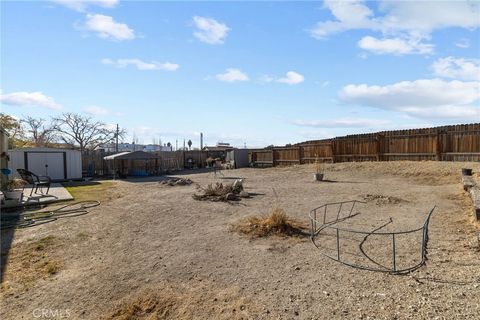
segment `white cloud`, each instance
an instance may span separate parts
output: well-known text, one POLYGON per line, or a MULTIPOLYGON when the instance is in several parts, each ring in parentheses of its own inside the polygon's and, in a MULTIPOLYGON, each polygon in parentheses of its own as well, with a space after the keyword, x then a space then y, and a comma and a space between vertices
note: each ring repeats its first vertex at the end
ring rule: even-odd
POLYGON ((210 44, 220 44, 224 43, 226 37, 230 29, 226 24, 219 22, 214 19, 197 16, 194 16, 193 19, 194 24, 197 29, 194 33, 194 36, 201 41, 210 44))
POLYGON ((107 65, 112 65, 118 68, 125 68, 130 65, 134 66, 139 70, 155 70, 170 71, 174 71, 178 69, 179 65, 174 63, 168 62, 161 63, 155 61, 149 62, 145 62, 139 59, 119 59, 115 60, 107 59, 102 59, 101 62, 107 65))
POLYGON ((108 115, 109 113, 109 111, 105 108, 93 105, 91 106, 89 106, 83 109, 83 111, 91 115, 97 116, 101 116, 108 115))
POLYGON ((262 75, 258 78, 258 82, 262 84, 264 84, 274 82, 283 83, 287 84, 292 85, 298 84, 304 81, 304 76, 294 71, 288 71, 284 77, 278 77, 266 74, 262 75))
POLYGON ((294 71, 288 71, 285 77, 277 79, 276 81, 280 83, 283 83, 291 85, 295 85, 303 82, 304 80, 304 76, 294 71))
POLYGON ((451 57, 447 57, 436 60, 432 65, 432 68, 435 75, 441 77, 446 78, 450 78, 469 81, 472 80, 476 81, 480 81, 480 59, 468 59, 451 57))
POLYGON ((470 40, 465 38, 461 38, 463 39, 459 39, 456 43, 455 41, 455 46, 459 47, 460 48, 465 48, 463 49, 469 48, 471 44, 470 45, 470 40))
POLYGON ((99 37, 105 39, 111 39, 120 41, 125 40, 130 40, 135 38, 134 30, 130 28, 127 24, 123 23, 116 22, 112 17, 100 14, 87 14, 85 23, 84 28, 90 31, 96 32, 99 37))
POLYGON ((0 95, 0 100, 3 104, 15 106, 36 106, 43 107, 55 110, 62 110, 63 106, 55 102, 53 98, 45 95, 41 92, 13 92, 15 93, 3 94, 0 95))
POLYGON ((468 119, 480 117, 480 107, 477 102, 480 98, 480 82, 445 81, 440 79, 421 79, 413 81, 404 81, 384 86, 371 86, 364 84, 356 85, 352 84, 344 87, 339 94, 340 99, 345 102, 360 105, 401 112, 414 117, 429 118, 461 118, 468 119))
POLYGON ((249 79, 248 75, 240 70, 241 69, 232 68, 228 68, 225 73, 216 75, 215 78, 220 81, 229 82, 244 81, 248 81, 249 79))
POLYGON ((294 120, 292 123, 296 125, 305 127, 326 128, 345 128, 356 127, 365 128, 369 127, 380 128, 391 123, 387 120, 375 119, 347 118, 339 118, 341 119, 321 120, 294 120))
POLYGON ((465 0, 461 1, 436 1, 433 6, 431 1, 382 1, 379 9, 387 14, 381 19, 382 27, 388 31, 405 30, 414 35, 428 37, 432 31, 445 28, 453 27, 457 27, 469 29, 474 29, 480 27, 480 3, 473 1, 465 0))
POLYGON ((329 9, 336 20, 331 20, 318 23, 314 28, 310 30, 312 36, 318 39, 326 38, 330 35, 352 29, 377 29, 377 23, 372 18, 375 14, 360 0, 343 1, 327 0, 324 3, 324 8, 329 9))
POLYGON ((112 8, 116 6, 119 2, 119 0, 50 0, 56 3, 66 7, 80 12, 84 12, 87 8, 88 6, 93 5, 94 5, 105 8, 112 8))
POLYGON ((269 83, 275 80, 276 79, 272 76, 267 74, 263 74, 265 75, 261 75, 258 79, 259 82, 265 84, 265 83, 269 83))
POLYGON ((369 36, 365 36, 358 42, 358 46, 363 49, 371 52, 375 54, 392 54, 396 55, 413 54, 428 54, 432 53, 434 47, 432 44, 422 43, 421 41, 412 39, 390 38, 379 39, 369 36))
POLYGON ((422 43, 422 40, 429 40, 433 31, 444 28, 457 27, 472 30, 480 27, 480 3, 466 0, 462 1, 437 1, 433 6, 431 1, 389 1, 385 0, 378 2, 377 9, 380 14, 376 16, 363 0, 345 0, 341 1, 326 0, 323 7, 329 10, 335 19, 318 22, 310 31, 311 36, 321 40, 334 34, 350 30, 364 29, 382 33, 386 39, 378 41, 369 45, 376 48, 381 47, 381 53, 398 53, 398 50, 421 53, 431 53, 431 44, 422 43), (394 42, 389 41, 391 37, 398 39, 394 42), (412 44, 417 44, 408 50, 406 47, 412 47, 412 44), (393 51, 392 47, 400 47, 393 51), (399 43, 402 38, 405 43, 399 43))
POLYGON ((383 16, 375 16, 374 12, 367 6, 363 0, 346 0, 342 1, 328 0, 324 2, 324 8, 328 9, 336 19, 320 22, 310 31, 312 36, 318 38, 325 38, 332 34, 349 30, 360 29, 367 29, 375 31, 380 31, 386 34, 394 34, 400 32, 406 32, 415 38, 428 38, 431 32, 438 29, 453 27, 472 29, 480 27, 480 4, 472 1, 437 1, 434 6, 430 1, 379 1, 378 10, 383 16))

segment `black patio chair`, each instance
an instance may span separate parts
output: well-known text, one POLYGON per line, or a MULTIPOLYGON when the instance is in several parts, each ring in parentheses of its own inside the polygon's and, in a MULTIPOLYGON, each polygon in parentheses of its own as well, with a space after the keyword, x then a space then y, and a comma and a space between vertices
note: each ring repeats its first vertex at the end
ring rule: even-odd
POLYGON ((46 194, 48 194, 50 188, 51 182, 51 178, 47 176, 40 176, 33 173, 27 170, 23 169, 17 169, 17 171, 20 175, 22 179, 26 181, 33 186, 30 195, 31 196, 33 192, 34 188, 35 189, 35 193, 37 193, 39 186, 43 191, 43 187, 47 187, 47 191, 46 194))

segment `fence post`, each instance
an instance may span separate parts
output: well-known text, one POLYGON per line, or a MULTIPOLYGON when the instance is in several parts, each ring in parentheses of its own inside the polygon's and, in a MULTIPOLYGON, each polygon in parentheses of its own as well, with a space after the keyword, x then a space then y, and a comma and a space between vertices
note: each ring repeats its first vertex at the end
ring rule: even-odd
POLYGON ((382 151, 381 149, 383 144, 381 140, 382 140, 382 136, 378 134, 376 136, 376 159, 377 161, 381 161, 381 155, 382 151))
POLYGON ((337 241, 337 260, 340 261, 340 254, 339 239, 339 230, 337 227, 336 231, 337 241))
POLYGON ((395 237, 395 233, 392 233, 392 238, 393 254, 393 271, 396 272, 396 246, 395 237))
POLYGON ((332 139, 330 143, 330 152, 332 160, 332 163, 335 163, 335 154, 334 141, 336 140, 332 139))
POLYGON ((442 146, 443 146, 442 141, 442 136, 440 131, 437 131, 436 148, 436 159, 437 161, 441 161, 442 153, 443 153, 442 146))

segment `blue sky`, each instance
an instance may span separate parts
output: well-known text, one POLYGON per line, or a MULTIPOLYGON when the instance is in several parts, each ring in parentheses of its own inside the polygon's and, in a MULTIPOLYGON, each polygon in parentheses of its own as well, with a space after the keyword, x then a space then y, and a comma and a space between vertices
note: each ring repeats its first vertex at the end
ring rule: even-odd
POLYGON ((219 141, 230 142, 237 146, 255 146, 278 145, 354 133, 461 123, 480 122, 480 19, 479 2, 467 1, 381 2, 345 1, 302 2, 181 2, 96 0, 92 1, 1 1, 1 111, 19 118, 25 115, 48 118, 61 112, 76 112, 88 114, 108 124, 118 123, 128 130, 128 142, 135 135, 142 144, 160 139, 165 143, 191 139, 198 147, 199 133, 203 131, 206 144, 212 145, 219 141))

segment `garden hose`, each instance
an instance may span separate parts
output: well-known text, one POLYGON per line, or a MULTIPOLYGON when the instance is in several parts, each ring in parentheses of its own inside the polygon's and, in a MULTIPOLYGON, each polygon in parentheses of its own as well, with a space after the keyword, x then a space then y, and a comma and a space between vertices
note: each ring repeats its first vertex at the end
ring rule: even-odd
POLYGON ((100 201, 82 201, 73 203, 51 210, 47 210, 32 212, 26 212, 11 214, 1 214, 1 229, 24 228, 35 226, 57 220, 58 218, 62 218, 79 216, 89 213, 88 209, 93 207, 100 206, 100 201))

